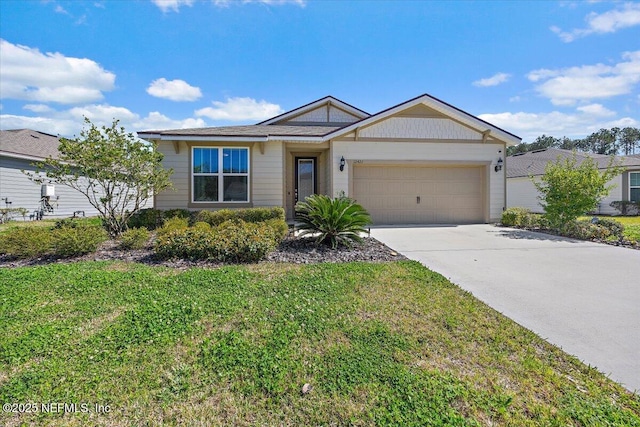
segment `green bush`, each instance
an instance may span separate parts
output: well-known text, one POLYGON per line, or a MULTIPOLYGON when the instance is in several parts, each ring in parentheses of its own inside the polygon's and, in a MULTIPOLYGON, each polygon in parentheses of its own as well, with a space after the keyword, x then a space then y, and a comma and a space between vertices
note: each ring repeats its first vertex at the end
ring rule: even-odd
POLYGON ((188 228, 189 224, 188 220, 185 218, 174 217, 169 219, 165 221, 164 225, 159 229, 158 228, 157 234, 160 235, 171 232, 175 230, 183 230, 188 228))
POLYGON ((128 228, 141 228, 143 227, 149 230, 155 230, 163 225, 163 212, 158 209, 150 208, 148 209, 142 209, 137 212, 130 217, 127 223, 128 228))
POLYGON ((0 235, 0 254, 4 254, 20 258, 29 258, 39 256, 47 255, 51 252, 52 238, 52 232, 50 228, 46 227, 21 227, 8 230, 0 235))
POLYGON ((207 223, 198 222, 195 226, 187 228, 175 227, 158 234, 154 250, 159 257, 164 259, 177 258, 196 260, 207 260, 225 262, 255 262, 260 260, 269 252, 275 249, 279 241, 277 237, 281 232, 275 225, 267 222, 253 223, 248 223, 238 219, 234 219, 225 222, 216 227, 210 227, 207 223))
POLYGON ((501 221, 502 225, 512 227, 519 227, 524 226, 526 216, 530 214, 530 212, 528 209, 520 207, 512 207, 505 210, 502 214, 501 221))
POLYGON ((124 232, 120 236, 120 248, 127 250, 134 249, 141 249, 145 247, 148 241, 150 236, 150 232, 144 227, 138 228, 132 228, 124 232))
POLYGON ((191 221, 192 216, 193 212, 192 212, 187 209, 170 209, 162 212, 164 220, 166 221, 167 219, 176 218, 182 218, 191 221))
POLYGON ((239 219, 245 222, 255 223, 275 219, 285 220, 284 208, 278 207, 274 207, 272 208, 264 208, 228 209, 223 209, 215 211, 202 210, 196 214, 195 219, 196 222, 206 222, 213 226, 217 226, 227 221, 235 219, 239 219))
POLYGON ((582 220, 578 221, 572 221, 566 224, 560 231, 562 235, 583 240, 606 240, 613 236, 611 232, 607 227, 594 223, 589 220, 582 220))
POLYGON ((611 219, 605 218, 597 218, 596 224, 609 230, 612 236, 618 238, 622 238, 625 228, 623 224, 617 221, 611 219))
POLYGON ((100 244, 107 240, 108 236, 105 230, 101 227, 81 225, 77 225, 73 227, 63 227, 52 230, 52 254, 61 257, 70 257, 82 255, 96 251, 100 244))
POLYGON ((283 219, 279 219, 273 218, 262 222, 267 226, 271 227, 274 232, 274 236, 277 242, 281 242, 287 235, 289 232, 289 227, 287 223, 283 219))
POLYGON ((312 234, 316 235, 316 242, 329 245, 334 249, 341 245, 350 246, 355 242, 362 242, 360 234, 367 232, 365 227, 372 223, 370 216, 366 210, 352 199, 345 197, 340 197, 332 199, 325 195, 316 194, 306 198, 304 202, 299 202, 296 206, 296 220, 300 222, 301 236, 312 234))

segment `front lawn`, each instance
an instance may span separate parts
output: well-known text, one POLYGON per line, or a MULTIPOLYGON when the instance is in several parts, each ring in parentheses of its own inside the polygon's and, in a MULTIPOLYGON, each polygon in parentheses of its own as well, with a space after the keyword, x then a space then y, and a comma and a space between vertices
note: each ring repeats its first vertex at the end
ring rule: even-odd
POLYGON ((301 265, 267 263, 214 269, 193 268, 184 270, 117 262, 84 262, 0 270, 0 402, 34 404, 39 413, 24 414, 0 413, 0 425, 31 423, 41 425, 389 425, 640 426, 640 398, 493 310, 459 288, 413 261, 385 263, 360 263, 301 265), (76 413, 42 413, 42 405, 53 403, 76 403, 76 413))

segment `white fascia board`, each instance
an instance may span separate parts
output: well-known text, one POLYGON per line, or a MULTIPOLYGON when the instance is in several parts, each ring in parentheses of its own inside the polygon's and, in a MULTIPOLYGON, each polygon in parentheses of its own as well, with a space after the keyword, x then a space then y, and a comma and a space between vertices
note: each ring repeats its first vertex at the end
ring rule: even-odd
POLYGON ((0 151, 0 156, 11 158, 26 160, 42 161, 46 159, 47 158, 27 155, 15 153, 2 151, 1 153, 0 151))
POLYGON ((217 142, 265 142, 269 139, 263 136, 255 137, 229 136, 203 136, 181 135, 159 135, 153 137, 149 136, 143 139, 152 139, 158 141, 183 141, 206 142, 210 141, 217 142))
POLYGON ((291 136, 279 136, 269 136, 268 140, 271 141, 299 142, 316 143, 321 143, 327 140, 323 137, 319 137, 291 136))

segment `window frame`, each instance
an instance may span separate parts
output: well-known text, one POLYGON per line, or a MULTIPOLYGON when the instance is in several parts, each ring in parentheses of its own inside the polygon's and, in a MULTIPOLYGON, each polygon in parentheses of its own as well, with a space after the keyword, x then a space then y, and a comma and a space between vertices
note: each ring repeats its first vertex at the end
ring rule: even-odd
MULTIPOLYGON (((629 181, 628 196, 628 200, 631 201, 631 197, 632 189, 636 189, 640 190, 640 185, 632 185, 632 175, 638 175, 639 180, 640 178, 640 171, 635 171, 633 172, 629 172, 629 178, 628 176, 629 181)), ((637 201, 640 202, 640 199, 637 201)))
POLYGON ((250 190, 251 178, 251 152, 250 147, 239 146, 216 146, 196 145, 191 147, 190 171, 191 191, 191 203, 196 204, 217 204, 221 205, 228 204, 246 204, 251 202, 251 194, 250 190), (218 200, 196 200, 195 195, 196 191, 195 180, 195 176, 213 176, 218 177, 218 200), (214 173, 210 172, 204 173, 198 173, 194 172, 195 162, 195 149, 218 150, 218 172, 214 173), (242 200, 224 201, 224 177, 242 176, 247 178, 246 200, 242 200), (245 150, 247 162, 246 167, 246 173, 224 173, 224 149, 239 150, 245 150))

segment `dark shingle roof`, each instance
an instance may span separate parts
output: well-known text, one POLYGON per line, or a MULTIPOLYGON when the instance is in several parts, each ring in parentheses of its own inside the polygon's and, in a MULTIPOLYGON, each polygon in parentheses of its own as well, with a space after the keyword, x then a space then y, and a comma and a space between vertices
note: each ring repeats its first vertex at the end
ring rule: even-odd
POLYGON ((148 131, 137 132, 142 137, 149 134, 179 136, 218 136, 241 137, 257 137, 280 136, 322 136, 340 128, 340 126, 302 126, 280 125, 245 125, 241 126, 231 126, 168 130, 148 131))
POLYGON ((15 130, 4 130, 0 131, 0 153, 7 156, 12 157, 12 155, 34 157, 43 159, 49 157, 57 158, 59 154, 58 149, 60 142, 58 137, 48 134, 28 129, 17 129, 15 130))
MULTIPOLYGON (((550 162, 556 161, 559 158, 571 158, 573 154, 571 150, 567 150, 552 148, 541 150, 537 150, 507 157, 506 168, 507 178, 535 176, 544 174, 546 165, 550 162)), ((589 157, 596 161, 599 169, 606 169, 610 161, 610 156, 596 154, 576 152, 577 163, 580 164, 589 157)), ((623 166, 640 168, 640 158, 635 158, 630 155, 625 157, 617 157, 623 166)))

